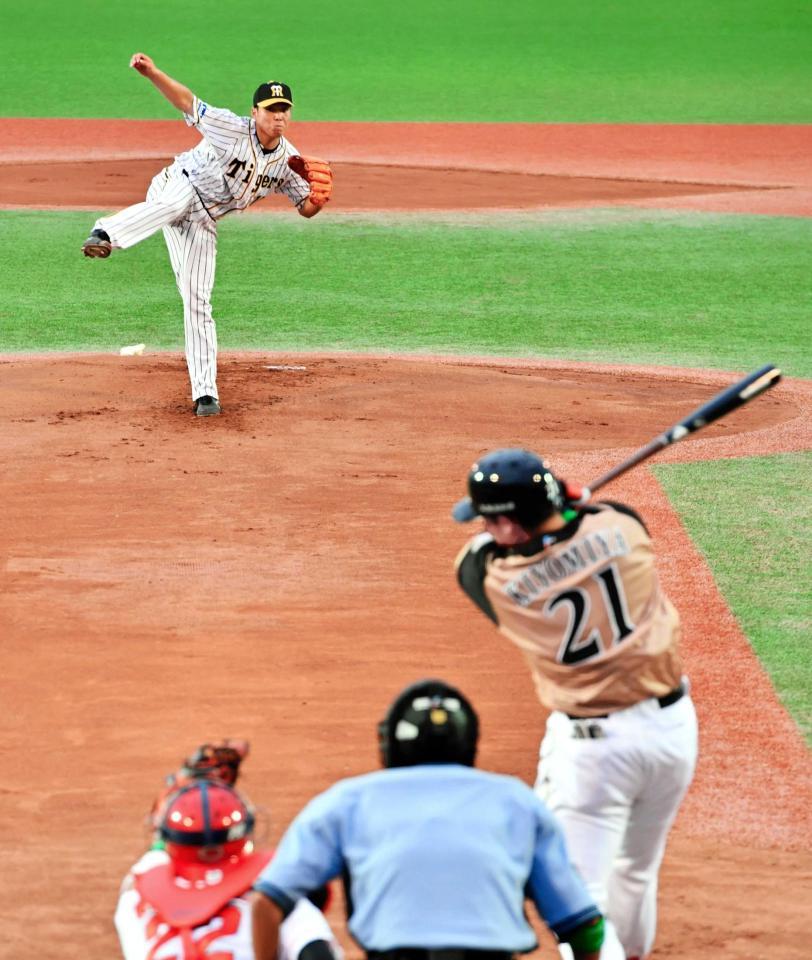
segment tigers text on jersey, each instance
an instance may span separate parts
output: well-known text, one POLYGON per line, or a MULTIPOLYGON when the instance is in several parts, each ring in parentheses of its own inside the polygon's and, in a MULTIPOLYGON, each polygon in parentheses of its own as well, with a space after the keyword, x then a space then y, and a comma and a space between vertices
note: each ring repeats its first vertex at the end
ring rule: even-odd
POLYGON ((243 210, 268 193, 284 193, 299 207, 310 194, 309 184, 288 167, 287 158, 298 151, 284 136, 273 151, 267 152, 258 140, 254 120, 238 116, 228 109, 212 107, 195 97, 191 113, 184 115, 187 124, 196 128, 204 138, 195 148, 177 156, 175 162, 186 174, 209 214, 216 220, 234 210, 243 210))
MULTIPOLYGON (((162 921, 153 907, 142 899, 133 883, 134 874, 147 871, 169 859, 164 851, 149 851, 138 862, 124 880, 115 914, 115 924, 125 960, 192 960, 189 949, 185 949, 181 932, 162 921)), ((251 925, 251 906, 247 894, 233 898, 221 908, 217 914, 191 931, 193 959, 212 956, 218 960, 254 960, 251 925)), ((303 948, 317 939, 329 942, 337 959, 343 960, 343 952, 335 940, 325 917, 309 900, 302 899, 280 927, 278 960, 296 960, 303 948)))
POLYGON ((498 626, 500 630, 521 649, 531 669, 539 698, 549 709, 580 716, 595 716, 623 709, 648 698, 663 696, 680 685, 682 666, 678 646, 681 631, 679 617, 661 588, 655 568, 651 541, 641 521, 631 511, 604 503, 585 508, 559 532, 510 549, 497 546, 489 535, 482 534, 470 540, 457 559, 457 573, 462 588, 498 626))

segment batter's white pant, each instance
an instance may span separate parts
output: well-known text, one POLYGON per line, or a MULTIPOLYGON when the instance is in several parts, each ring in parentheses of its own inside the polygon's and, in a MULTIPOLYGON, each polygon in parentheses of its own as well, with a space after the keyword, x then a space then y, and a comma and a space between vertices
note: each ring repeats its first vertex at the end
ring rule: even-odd
POLYGON ((211 309, 211 295, 215 274, 217 242, 216 224, 206 211, 192 185, 177 164, 173 163, 154 177, 148 190, 145 202, 133 205, 112 216, 99 219, 94 226, 107 232, 114 248, 126 249, 147 238, 159 229, 163 231, 184 311, 185 351, 193 399, 206 395, 219 397, 216 383, 217 365, 217 336, 211 309))
MULTIPOLYGON (((695 772, 698 739, 696 713, 687 693, 678 702, 662 709, 654 698, 596 721, 571 720, 561 712, 551 713, 542 743, 535 791, 562 824, 571 859, 607 920, 607 935, 600 960, 622 960, 626 957, 645 957, 652 949, 656 931, 658 874, 670 828, 695 772)), ((562 957, 572 956, 563 947, 562 957)))

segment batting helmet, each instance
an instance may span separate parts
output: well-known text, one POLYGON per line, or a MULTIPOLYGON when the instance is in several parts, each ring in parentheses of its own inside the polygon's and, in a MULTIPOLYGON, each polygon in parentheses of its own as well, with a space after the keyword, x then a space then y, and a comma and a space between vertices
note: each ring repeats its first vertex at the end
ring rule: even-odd
POLYGON ((452 517, 459 522, 467 522, 478 516, 505 515, 513 518, 523 527, 532 529, 554 513, 564 508, 565 500, 563 487, 542 458, 526 449, 508 448, 490 452, 474 463, 468 476, 468 496, 459 501, 452 510, 452 517))
POLYGON ((471 704, 461 692, 440 680, 428 679, 410 685, 399 694, 378 726, 380 752, 383 765, 390 768, 433 763, 455 763, 474 766, 479 730, 478 717, 471 704))
POLYGON ((255 819, 254 811, 235 789, 224 783, 203 779, 184 786, 168 799, 162 813, 158 831, 172 860, 212 864, 239 856, 243 853, 253 834, 255 819))

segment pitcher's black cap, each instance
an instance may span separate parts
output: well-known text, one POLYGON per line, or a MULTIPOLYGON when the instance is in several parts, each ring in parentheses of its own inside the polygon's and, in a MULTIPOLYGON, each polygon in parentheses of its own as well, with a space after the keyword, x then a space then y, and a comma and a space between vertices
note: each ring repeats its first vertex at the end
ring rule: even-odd
POLYGON ((292 93, 290 87, 286 84, 279 81, 270 81, 261 84, 257 89, 253 98, 253 105, 256 107, 267 107, 277 103, 284 103, 292 106, 292 93))

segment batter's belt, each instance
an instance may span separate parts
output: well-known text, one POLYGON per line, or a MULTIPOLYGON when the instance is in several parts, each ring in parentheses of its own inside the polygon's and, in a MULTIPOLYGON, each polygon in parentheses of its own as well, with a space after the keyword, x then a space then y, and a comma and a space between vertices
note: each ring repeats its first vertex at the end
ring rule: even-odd
POLYGON ((370 960, 512 960, 513 954, 508 951, 445 948, 437 949, 404 947, 383 951, 368 951, 367 956, 370 960))
MULTIPOLYGON (((665 708, 679 701, 685 695, 686 691, 684 684, 681 684, 663 696, 656 699, 661 709, 665 708)), ((566 714, 569 719, 574 720, 594 720, 607 719, 610 714, 593 715, 589 717, 569 714, 566 714)))

